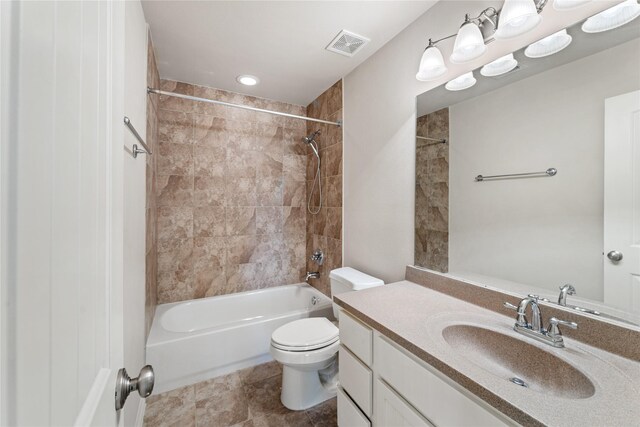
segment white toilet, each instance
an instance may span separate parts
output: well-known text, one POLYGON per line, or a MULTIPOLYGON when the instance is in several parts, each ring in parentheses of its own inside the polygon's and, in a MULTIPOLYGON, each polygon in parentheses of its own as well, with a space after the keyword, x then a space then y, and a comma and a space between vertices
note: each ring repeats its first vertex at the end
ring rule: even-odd
MULTIPOLYGON (((336 396, 338 375, 337 357, 339 346, 339 330, 328 318, 305 318, 288 323, 275 330, 272 335, 270 352, 274 359, 283 365, 283 372, 281 400, 284 406, 292 410, 303 410, 336 396)), ((331 296, 346 292, 361 290, 383 285, 383 281, 349 267, 345 267, 330 271, 331 296)), ((338 307, 334 302, 333 307, 334 315, 338 320, 338 307)))

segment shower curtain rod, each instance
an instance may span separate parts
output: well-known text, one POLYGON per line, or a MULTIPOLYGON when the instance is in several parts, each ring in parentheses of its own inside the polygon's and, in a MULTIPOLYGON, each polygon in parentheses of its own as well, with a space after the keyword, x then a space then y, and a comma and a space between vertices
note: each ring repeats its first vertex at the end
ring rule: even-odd
POLYGON ((303 120, 332 125, 341 126, 343 122, 339 121, 335 122, 319 119, 303 116, 286 113, 270 110, 247 106, 209 99, 165 91, 148 87, 146 92, 161 95, 170 96, 183 99, 220 105, 248 110, 286 117, 303 120))

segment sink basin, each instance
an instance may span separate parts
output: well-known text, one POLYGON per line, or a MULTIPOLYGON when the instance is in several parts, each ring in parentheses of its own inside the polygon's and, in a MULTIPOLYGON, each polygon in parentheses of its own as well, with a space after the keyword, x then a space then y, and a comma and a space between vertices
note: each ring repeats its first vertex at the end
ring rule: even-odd
POLYGON ((445 327, 442 331, 443 339, 458 353, 477 366, 498 377, 511 382, 518 386, 526 387, 530 390, 562 398, 579 399, 585 399, 594 395, 595 388, 592 382, 581 372, 568 363, 551 353, 520 339, 492 330, 468 324, 458 324, 445 327))

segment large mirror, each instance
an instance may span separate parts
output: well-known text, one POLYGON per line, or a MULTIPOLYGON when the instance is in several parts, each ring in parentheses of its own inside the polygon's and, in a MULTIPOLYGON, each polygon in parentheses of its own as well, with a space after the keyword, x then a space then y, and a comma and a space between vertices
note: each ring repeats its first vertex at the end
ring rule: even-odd
MULTIPOLYGON (((538 58, 522 49, 498 64, 506 69, 518 65, 506 74, 490 77, 496 70, 474 70, 475 85, 464 90, 450 91, 443 85, 417 97, 416 166, 415 265, 524 295, 531 293, 558 302, 563 284, 566 305, 639 324, 640 314, 640 18, 621 27, 596 34, 584 33, 580 23, 565 30, 572 39, 570 45, 554 54, 538 58)), ((556 41, 556 49, 567 42, 562 33, 556 41)))

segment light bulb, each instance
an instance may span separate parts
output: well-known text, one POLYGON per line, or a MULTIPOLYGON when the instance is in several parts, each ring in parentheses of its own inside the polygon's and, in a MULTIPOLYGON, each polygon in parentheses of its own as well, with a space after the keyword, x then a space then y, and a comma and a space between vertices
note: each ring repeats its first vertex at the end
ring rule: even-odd
POLYGON ((630 22, 639 16, 640 16, 640 4, 638 4, 636 0, 627 0, 614 6, 587 19, 582 26, 582 30, 587 33, 596 33, 606 31, 617 28, 630 22))
POLYGON ((420 81, 428 81, 433 80, 441 76, 447 71, 442 54, 436 46, 430 43, 430 45, 425 50, 421 59, 418 73, 416 75, 416 79, 420 81))
POLYGON ((544 38, 528 46, 525 50, 525 56, 532 58, 539 58, 548 56, 556 53, 566 48, 572 41, 572 37, 567 33, 566 28, 560 31, 544 38))
POLYGON ((458 91, 462 90, 467 89, 475 85, 477 81, 473 75, 473 72, 468 72, 448 82, 445 86, 446 89, 452 91, 458 91))
POLYGON ((507 73, 511 71, 517 67, 518 61, 514 59, 514 57, 512 53, 509 54, 497 59, 494 61, 483 66, 480 71, 481 75, 488 77, 493 77, 507 73))
POLYGON ((538 14, 536 6, 533 0, 506 0, 499 14, 498 26, 494 36, 498 39, 506 39, 515 37, 525 33, 536 27, 541 21, 542 17, 538 14))
POLYGON ((486 51, 486 47, 484 43, 484 39, 478 26, 472 22, 468 21, 463 24, 459 30, 455 40, 453 51, 450 57, 451 63, 462 63, 471 61, 481 56, 486 51))

